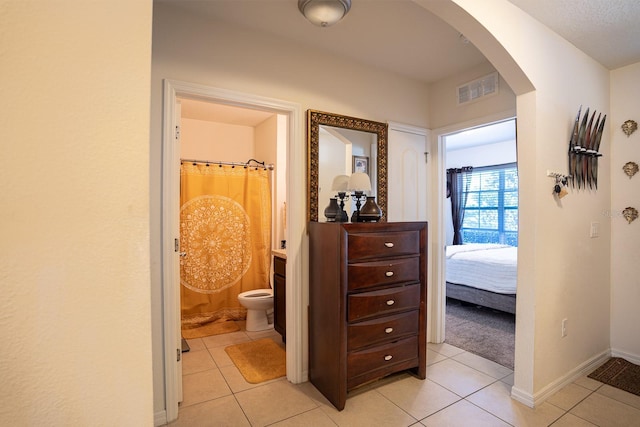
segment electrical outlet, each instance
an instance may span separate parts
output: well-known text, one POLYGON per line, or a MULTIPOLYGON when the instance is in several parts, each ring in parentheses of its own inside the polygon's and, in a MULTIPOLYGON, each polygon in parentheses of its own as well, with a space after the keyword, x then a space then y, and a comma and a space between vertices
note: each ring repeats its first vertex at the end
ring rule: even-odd
POLYGON ((561 335, 562 337, 566 337, 567 335, 567 328, 568 318, 567 320, 566 318, 562 320, 561 327, 561 335))

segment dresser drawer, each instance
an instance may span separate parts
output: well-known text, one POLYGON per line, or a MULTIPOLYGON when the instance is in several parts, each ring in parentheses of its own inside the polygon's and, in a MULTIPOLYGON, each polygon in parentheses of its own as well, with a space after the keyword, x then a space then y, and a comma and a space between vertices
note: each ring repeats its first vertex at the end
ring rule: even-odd
POLYGON ((416 309, 420 306, 420 284, 413 284, 415 285, 402 286, 375 291, 350 294, 348 295, 347 318, 350 322, 369 317, 416 309))
POLYGON ((354 377, 373 370, 381 369, 411 359, 418 358, 418 336, 408 337, 391 343, 369 348, 364 350, 351 352, 347 354, 347 377, 354 377))
POLYGON ((377 261, 362 263, 354 263, 348 265, 348 290, 355 290, 382 285, 406 282, 419 282, 419 257, 413 257, 411 258, 404 258, 381 261, 377 261))
POLYGON ((419 312, 416 310, 410 312, 392 315, 361 322, 349 324, 347 332, 348 341, 347 350, 351 350, 385 341, 392 341, 402 337, 417 333, 419 329, 419 312))
POLYGON ((384 257, 390 257, 419 254, 420 250, 420 231, 414 231, 389 232, 381 233, 350 233, 348 237, 348 262, 384 257))

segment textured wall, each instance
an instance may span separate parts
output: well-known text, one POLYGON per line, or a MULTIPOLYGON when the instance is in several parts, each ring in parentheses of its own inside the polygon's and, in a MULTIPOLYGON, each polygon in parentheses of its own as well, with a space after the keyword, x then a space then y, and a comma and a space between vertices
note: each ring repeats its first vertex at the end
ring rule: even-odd
POLYGON ((611 341, 612 350, 619 355, 640 365, 640 342, 637 326, 640 322, 640 312, 637 308, 637 303, 640 299, 640 266, 637 261, 640 236, 640 219, 629 224, 620 213, 628 206, 634 207, 640 211, 640 173, 630 179, 622 170, 623 164, 632 161, 640 165, 640 130, 627 137, 621 130, 621 124, 630 118, 640 124, 640 87, 637 82, 640 71, 640 62, 632 65, 615 70, 611 74, 611 93, 612 105, 610 126, 611 138, 611 175, 612 197, 611 210, 603 213, 603 221, 611 221, 612 236, 611 271, 611 298, 612 302, 611 341))
POLYGON ((0 240, 0 328, 3 345, 0 360, 1 392, 0 425, 99 426, 152 424, 152 394, 149 283, 148 126, 150 63, 151 1, 43 1, 2 1, 0 5, 0 75, 2 79, 0 121, 3 134, 0 161, 0 222, 3 236, 0 240))

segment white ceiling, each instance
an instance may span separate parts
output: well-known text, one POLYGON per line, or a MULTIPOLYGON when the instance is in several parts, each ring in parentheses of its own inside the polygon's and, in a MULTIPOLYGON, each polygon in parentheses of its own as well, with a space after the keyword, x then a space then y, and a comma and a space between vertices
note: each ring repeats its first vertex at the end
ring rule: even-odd
POLYGON ((640 61, 640 0, 635 0, 508 0, 529 14, 569 41, 575 46, 611 70, 635 63, 640 61))
MULTIPOLYGON (((169 3, 201 16, 208 16, 212 21, 223 21, 251 31, 268 33, 304 46, 322 50, 427 83, 433 82, 466 70, 487 60, 484 56, 456 30, 410 0, 352 0, 351 10, 341 22, 329 28, 316 27, 305 20, 298 10, 296 0, 154 0, 158 2, 169 3)), ((640 61, 640 0, 508 0, 559 34, 610 70, 640 61)), ((183 105, 183 114, 187 117, 253 126, 265 119, 264 113, 237 114, 243 110, 233 108, 228 111, 196 101, 185 101, 183 105), (197 105, 207 110, 197 110, 197 105)))
MULTIPOLYGON (((155 0, 159 2, 170 3, 192 12, 254 31, 263 32, 285 38, 300 44, 329 52, 426 82, 433 82, 472 67, 487 60, 471 43, 464 44, 464 39, 455 29, 410 0, 352 0, 351 10, 341 22, 329 28, 316 27, 305 20, 298 10, 296 0, 155 0)), ((609 69, 613 69, 640 61, 640 0, 508 0, 552 29, 609 69)))
POLYGON ((351 9, 344 19, 333 26, 326 28, 314 26, 303 17, 297 8, 297 0, 155 0, 162 2, 168 2, 202 16, 208 16, 214 21, 218 20, 254 31, 267 33, 287 39, 298 44, 320 50, 426 82, 433 82, 484 62, 486 58, 470 43, 465 44, 456 30, 420 6, 409 0, 353 0, 351 9))

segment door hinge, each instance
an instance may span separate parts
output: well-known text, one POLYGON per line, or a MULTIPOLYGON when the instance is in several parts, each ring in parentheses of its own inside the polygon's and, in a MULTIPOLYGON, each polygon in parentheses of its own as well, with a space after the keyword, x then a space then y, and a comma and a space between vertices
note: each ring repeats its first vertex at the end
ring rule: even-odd
POLYGON ((425 163, 429 164, 428 163, 428 157, 429 153, 428 152, 424 152, 425 159, 425 163))
POLYGON ((176 125, 175 128, 175 139, 178 140, 180 139, 180 132, 181 130, 179 125, 176 125))
POLYGON ((177 362, 180 362, 181 358, 181 349, 177 349, 177 362))
POLYGON ((179 252, 179 240, 180 239, 176 238, 174 240, 174 252, 179 252))

